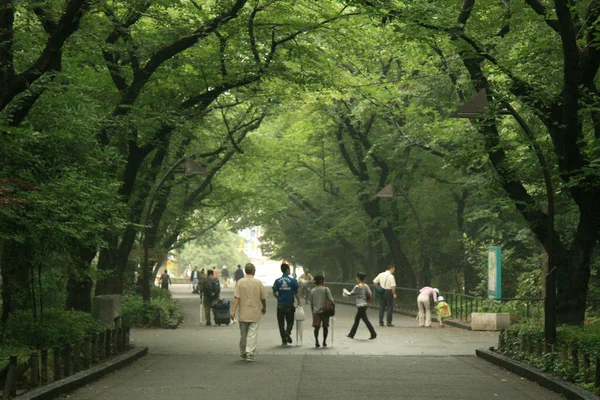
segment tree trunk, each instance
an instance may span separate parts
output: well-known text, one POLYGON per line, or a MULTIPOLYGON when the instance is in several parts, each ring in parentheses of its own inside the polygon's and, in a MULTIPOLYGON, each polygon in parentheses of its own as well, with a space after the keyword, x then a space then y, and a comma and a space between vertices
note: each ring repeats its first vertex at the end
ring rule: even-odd
POLYGON ((100 251, 98 262, 98 270, 103 273, 103 277, 97 281, 95 295, 118 294, 122 294, 122 278, 121 270, 116 266, 118 236, 113 233, 108 233, 104 236, 108 239, 109 247, 100 251))
POLYGON ((31 263, 30 262, 30 246, 11 240, 4 241, 1 255, 0 264, 2 272, 3 283, 2 288, 2 313, 1 322, 5 322, 9 319, 10 314, 17 310, 26 308, 31 299, 30 292, 31 287, 30 282, 31 263))
POLYGON ((596 245, 596 239, 592 228, 589 223, 582 218, 579 224, 578 230, 571 244, 569 251, 561 257, 555 257, 557 296, 557 325, 565 324, 572 325, 582 325, 585 317, 586 304, 590 273, 591 256, 596 245))
POLYGON ((90 313, 92 305, 91 299, 92 295, 93 281, 89 273, 90 265, 96 254, 96 248, 81 248, 78 253, 73 256, 74 260, 75 268, 79 273, 70 275, 67 284, 67 289, 66 310, 72 310, 82 311, 90 313))

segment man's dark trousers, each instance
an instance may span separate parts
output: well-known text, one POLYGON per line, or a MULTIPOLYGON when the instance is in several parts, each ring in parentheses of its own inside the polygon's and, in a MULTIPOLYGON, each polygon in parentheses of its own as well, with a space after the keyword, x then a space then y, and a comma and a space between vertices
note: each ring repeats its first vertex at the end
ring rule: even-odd
POLYGON ((379 324, 382 325, 384 324, 384 314, 387 309, 387 324, 390 325, 392 324, 393 302, 393 294, 392 290, 385 290, 384 293, 379 295, 379 324))
POLYGON ((282 343, 287 343, 287 335, 291 336, 291 332, 293 328, 294 321, 295 307, 293 306, 284 306, 278 305, 277 312, 277 317, 282 343), (287 329, 286 329, 284 325, 287 325, 287 329))

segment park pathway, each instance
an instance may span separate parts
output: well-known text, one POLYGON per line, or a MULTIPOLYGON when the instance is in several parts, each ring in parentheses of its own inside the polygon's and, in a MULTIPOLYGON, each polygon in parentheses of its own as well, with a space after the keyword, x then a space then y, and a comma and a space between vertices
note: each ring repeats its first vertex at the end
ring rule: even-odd
MULTIPOLYGON (((304 342, 299 346, 294 333, 292 345, 282 347, 276 322, 275 299, 270 297, 266 314, 260 322, 258 351, 255 363, 246 363, 238 355, 239 330, 237 324, 230 326, 205 326, 200 323, 200 305, 198 296, 192 294, 188 284, 173 285, 173 291, 184 307, 185 323, 175 330, 132 330, 133 345, 149 347, 151 354, 98 381, 62 397, 77 400, 161 399, 176 400, 208 399, 213 400, 277 399, 286 400, 316 399, 327 400, 366 398, 381 399, 503 399, 518 400, 525 399, 554 400, 562 397, 474 356, 475 348, 487 348, 497 344, 497 332, 474 332, 452 327, 418 328, 414 318, 394 314, 394 327, 377 327, 377 311, 369 310, 369 317, 376 327, 379 338, 369 342, 367 329, 362 324, 354 340, 345 336, 352 325, 355 307, 338 305, 333 329, 335 338, 328 348, 315 348, 309 322, 303 322, 304 342)), ((223 289, 222 297, 233 300, 233 289, 223 289)))

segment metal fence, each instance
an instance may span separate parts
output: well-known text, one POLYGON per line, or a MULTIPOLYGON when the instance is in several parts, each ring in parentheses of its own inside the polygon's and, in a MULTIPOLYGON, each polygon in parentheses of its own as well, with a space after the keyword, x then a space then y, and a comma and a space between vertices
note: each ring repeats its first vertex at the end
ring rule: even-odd
MULTIPOLYGON (((509 312, 514 320, 533 319, 542 319, 544 314, 544 298, 511 298, 489 299, 458 293, 439 291, 449 305, 452 319, 467 323, 471 322, 471 312, 509 312)), ((415 316, 418 312, 417 300, 419 289, 396 287, 396 298, 394 304, 394 309, 415 316)), ((341 296, 343 288, 351 290, 355 283, 326 282, 326 284, 331 290, 335 300, 342 304, 354 304, 354 299, 341 296)), ((588 308, 592 310, 600 310, 600 299, 588 298, 588 308)), ((379 308, 379 299, 375 292, 374 287, 370 285, 374 297, 369 307, 379 308)))
POLYGON ((63 379, 73 374, 89 368, 94 364, 124 352, 130 348, 130 327, 119 327, 115 329, 107 329, 84 339, 83 341, 53 348, 34 351, 28 355, 14 356, 0 360, 0 399, 4 400, 12 398, 20 392, 63 379))

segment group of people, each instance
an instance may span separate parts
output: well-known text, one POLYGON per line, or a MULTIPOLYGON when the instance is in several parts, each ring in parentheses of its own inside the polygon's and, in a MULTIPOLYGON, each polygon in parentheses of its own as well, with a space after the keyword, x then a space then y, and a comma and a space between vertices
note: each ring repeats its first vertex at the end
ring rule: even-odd
MULTIPOLYGON (((240 356, 248 362, 254 362, 258 336, 258 328, 262 315, 266 314, 267 291, 262 282, 254 277, 257 268, 251 263, 245 265, 245 276, 236 272, 236 282, 233 307, 231 311, 231 318, 234 319, 237 313, 240 330, 240 356)), ((297 280, 290 275, 290 265, 282 262, 281 267, 282 276, 274 281, 273 293, 277 300, 277 320, 283 347, 292 343, 291 333, 294 325, 296 309, 302 304, 299 294, 300 287, 299 280, 306 281, 309 274, 308 270, 297 280)), ((311 289, 308 298, 313 316, 312 325, 314 331, 315 347, 327 347, 331 313, 325 312, 326 303, 334 304, 334 298, 329 288, 324 285, 324 275, 315 275, 311 281, 316 286, 311 289), (322 341, 319 340, 322 327, 322 341)), ((377 338, 377 333, 367 317, 368 304, 373 296, 369 285, 365 283, 366 275, 362 272, 356 274, 356 284, 351 291, 343 289, 343 296, 354 297, 357 310, 353 324, 347 336, 353 339, 362 320, 370 333, 370 340, 377 338)), ((387 270, 377 275, 373 282, 380 298, 379 326, 393 326, 392 320, 393 302, 396 297, 395 288, 396 284, 394 276, 395 268, 391 265, 387 270)), ((437 289, 428 286, 421 289, 417 301, 419 308, 419 326, 431 326, 430 296, 433 296, 441 326, 445 326, 443 320, 450 314, 448 305, 437 289)), ((203 291, 205 304, 211 304, 219 295, 218 281, 212 272, 208 270, 208 278, 203 291), (210 289, 213 284, 216 290, 210 289)), ((207 325, 210 325, 210 307, 206 307, 206 315, 207 325)))
MULTIPOLYGON (((184 273, 186 280, 192 284, 193 294, 201 294, 202 296, 203 289, 210 273, 213 277, 213 279, 219 280, 220 285, 227 287, 230 281, 230 276, 228 268, 224 266, 221 272, 220 279, 216 266, 208 270, 208 273, 203 267, 200 271, 196 265, 191 269, 187 268, 184 273)), ((244 273, 239 264, 234 274, 234 281, 236 282, 244 276, 244 273)), ((170 281, 165 285, 168 287, 170 281)))
MULTIPOLYGON (((390 327, 393 326, 392 319, 394 301, 397 297, 395 289, 396 285, 394 274, 395 270, 394 266, 390 265, 387 270, 381 273, 373 280, 376 290, 379 294, 379 326, 384 326, 384 316, 386 320, 386 326, 390 327)), ((439 295, 439 289, 426 286, 419 290, 419 294, 417 298, 419 327, 431 327, 431 314, 430 297, 436 303, 435 307, 440 327, 446 326, 444 320, 451 315, 449 304, 445 302, 444 297, 439 295)))
MULTIPOLYGON (((238 320, 240 327, 240 356, 248 362, 254 361, 257 343, 257 332, 261 316, 266 313, 266 306, 267 292, 262 282, 254 277, 256 267, 249 262, 245 267, 246 276, 238 280, 234 292, 234 302, 231 314, 232 320, 238 312, 238 320)), ((286 346, 292 342, 291 333, 294 325, 296 308, 301 306, 301 300, 299 294, 300 283, 290 275, 290 265, 282 262, 281 267, 282 276, 274 281, 273 288, 273 293, 277 300, 277 318, 282 345, 286 346)), ((315 347, 327 347, 327 343, 330 315, 324 311, 326 302, 334 303, 333 296, 329 288, 324 286, 324 276, 316 275, 313 279, 315 286, 310 292, 310 299, 313 317, 312 325, 314 329, 315 347), (322 342, 318 340, 322 327, 322 342)))

